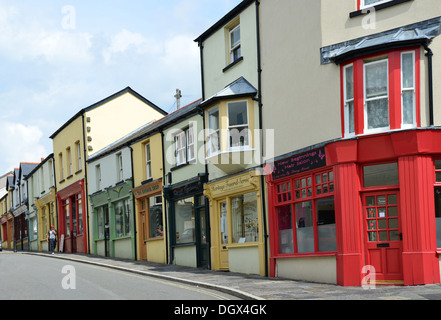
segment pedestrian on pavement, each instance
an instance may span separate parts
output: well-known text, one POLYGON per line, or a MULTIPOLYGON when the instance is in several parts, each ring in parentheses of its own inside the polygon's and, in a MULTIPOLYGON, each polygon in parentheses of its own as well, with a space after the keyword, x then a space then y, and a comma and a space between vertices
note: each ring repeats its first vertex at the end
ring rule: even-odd
POLYGON ((49 245, 49 249, 53 255, 55 250, 56 244, 56 240, 57 232, 54 225, 52 225, 50 230, 47 235, 47 240, 49 245))

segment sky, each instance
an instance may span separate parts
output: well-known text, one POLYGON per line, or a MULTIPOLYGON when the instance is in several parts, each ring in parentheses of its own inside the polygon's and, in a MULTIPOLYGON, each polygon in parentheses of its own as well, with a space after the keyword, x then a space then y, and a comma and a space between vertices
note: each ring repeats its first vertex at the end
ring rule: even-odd
POLYGON ((200 55, 198 45, 194 40, 243 0, 92 0, 74 0, 67 2, 56 0, 22 0, 18 1, 0 0, 0 176, 18 166, 20 162, 38 162, 53 152, 51 135, 77 112, 129 86, 143 96, 164 110, 170 112, 176 109, 176 88, 182 91, 181 107, 201 98, 200 55))

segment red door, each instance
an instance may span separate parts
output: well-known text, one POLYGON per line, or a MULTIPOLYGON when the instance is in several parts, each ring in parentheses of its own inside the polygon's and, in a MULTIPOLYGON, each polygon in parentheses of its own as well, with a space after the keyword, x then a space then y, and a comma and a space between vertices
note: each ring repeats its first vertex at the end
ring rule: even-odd
POLYGON ((391 192, 379 192, 367 193, 363 195, 363 214, 366 251, 366 264, 375 267, 375 283, 380 284, 403 284, 402 257, 402 238, 400 222, 399 195, 398 191, 391 192))

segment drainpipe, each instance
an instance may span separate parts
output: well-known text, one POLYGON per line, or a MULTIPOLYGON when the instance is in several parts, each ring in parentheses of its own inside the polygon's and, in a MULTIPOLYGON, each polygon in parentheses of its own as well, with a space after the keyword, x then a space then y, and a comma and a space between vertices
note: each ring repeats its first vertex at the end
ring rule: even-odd
POLYGON ((167 212, 167 201, 169 200, 164 197, 164 189, 166 180, 165 165, 165 160, 164 139, 164 133, 162 127, 160 130, 161 137, 162 153, 162 163, 163 179, 162 183, 163 187, 163 203, 165 218, 163 222, 164 226, 163 230, 165 231, 165 240, 166 260, 166 264, 169 264, 169 260, 168 239, 169 232, 168 225, 168 218, 169 216, 167 212))
POLYGON ((265 264, 265 276, 268 277, 268 240, 269 236, 267 230, 267 214, 265 196, 264 188, 265 184, 265 177, 263 174, 264 170, 263 155, 263 148, 264 144, 263 139, 263 123, 262 110, 263 106, 262 99, 262 83, 261 79, 262 71, 261 67, 260 36, 260 0, 255 0, 256 14, 256 25, 257 47, 258 89, 258 97, 257 99, 259 107, 259 128, 261 131, 260 151, 261 183, 262 193, 261 197, 263 221, 264 235, 265 264))
POLYGON ((90 225, 89 214, 88 183, 87 165, 86 154, 87 156, 86 147, 86 138, 85 121, 84 112, 82 112, 82 116, 83 138, 83 149, 84 151, 83 168, 85 172, 85 176, 84 181, 85 181, 84 190, 85 196, 83 200, 84 200, 86 205, 87 227, 87 246, 88 252, 90 255, 90 241, 91 243, 90 234, 90 225))
POLYGON ((428 58, 428 74, 429 80, 428 78, 429 84, 429 117, 430 119, 429 124, 431 127, 434 126, 434 115, 433 94, 433 60, 432 62, 433 53, 431 49, 429 47, 429 43, 428 41, 423 43, 424 49, 426 50, 426 54, 425 54, 428 58))
MULTIPOLYGON (((134 251, 135 255, 134 256, 134 260, 137 261, 137 237, 136 218, 136 208, 135 203, 136 199, 132 191, 132 201, 133 217, 133 221, 134 241, 134 251)), ((131 161, 131 166, 132 184, 132 188, 136 187, 135 186, 134 168, 133 159, 133 149, 129 144, 128 147, 130 149, 131 161)))

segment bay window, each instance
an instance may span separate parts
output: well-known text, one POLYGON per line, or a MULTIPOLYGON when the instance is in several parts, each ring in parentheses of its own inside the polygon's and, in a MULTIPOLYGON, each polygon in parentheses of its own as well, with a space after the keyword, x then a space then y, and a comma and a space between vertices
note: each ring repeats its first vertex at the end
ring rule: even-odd
POLYGON ((413 128, 420 126, 419 93, 418 79, 419 75, 419 60, 420 50, 416 48, 412 50, 396 50, 355 59, 342 65, 342 130, 344 137, 350 137, 355 135, 380 133, 391 130, 413 128))

